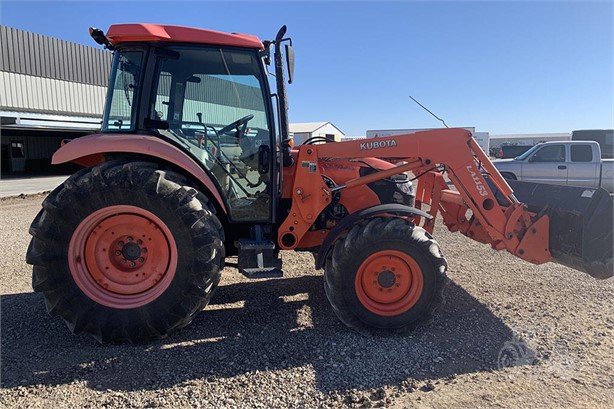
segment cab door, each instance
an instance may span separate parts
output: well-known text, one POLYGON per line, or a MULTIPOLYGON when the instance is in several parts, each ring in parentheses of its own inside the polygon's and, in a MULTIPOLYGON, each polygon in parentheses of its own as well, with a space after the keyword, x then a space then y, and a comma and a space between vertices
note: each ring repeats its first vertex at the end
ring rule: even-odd
POLYGON ((534 152, 532 156, 528 158, 528 163, 524 164, 522 172, 523 180, 539 183, 558 184, 567 184, 568 170, 568 163, 566 163, 565 144, 555 144, 553 145, 546 145, 534 152))
POLYGON ((570 144, 570 158, 568 180, 568 185, 587 187, 599 187, 601 172, 601 164, 598 158, 594 158, 592 145, 587 143, 583 144, 570 144))
POLYGON ((169 124, 168 129, 160 130, 160 134, 174 141, 202 164, 216 180, 226 203, 232 222, 271 222, 274 188, 271 178, 273 167, 273 151, 271 117, 266 97, 267 91, 264 74, 257 52, 253 51, 206 46, 177 46, 169 47, 174 53, 173 58, 161 59, 157 73, 157 89, 149 117, 169 124))

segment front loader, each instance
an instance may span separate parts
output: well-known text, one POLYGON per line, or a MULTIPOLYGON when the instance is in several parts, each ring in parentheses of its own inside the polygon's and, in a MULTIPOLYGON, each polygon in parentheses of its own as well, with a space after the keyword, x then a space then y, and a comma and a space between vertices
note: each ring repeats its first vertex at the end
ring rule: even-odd
POLYGON ((284 64, 291 80, 294 53, 282 27, 274 40, 262 42, 252 35, 224 33, 187 27, 145 24, 112 25, 107 33, 90 28, 93 39, 115 53, 101 133, 72 140, 55 153, 52 163, 76 162, 84 167, 48 195, 30 229, 32 237, 26 261, 33 265, 33 289, 43 294, 49 313, 61 316, 74 333, 87 332, 102 342, 129 342, 163 337, 187 324, 207 305, 218 284, 226 257, 237 255, 239 271, 251 279, 282 277, 280 250, 313 252, 316 268, 324 268, 324 289, 337 316, 350 327, 364 334, 404 333, 424 322, 442 299, 447 262, 432 235, 437 215, 447 228, 533 263, 559 262, 600 278, 612 277, 612 199, 601 190, 516 184, 510 188, 466 129, 446 129, 358 141, 332 142, 316 136, 295 149, 289 136, 284 64), (273 64, 276 93, 269 88, 267 67, 273 64))

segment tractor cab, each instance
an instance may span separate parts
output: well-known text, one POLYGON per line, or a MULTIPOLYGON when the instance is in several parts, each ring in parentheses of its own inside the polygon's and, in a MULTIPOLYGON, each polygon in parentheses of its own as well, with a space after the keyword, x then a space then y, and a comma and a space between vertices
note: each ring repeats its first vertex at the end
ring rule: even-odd
POLYGON ((215 183, 225 204, 230 222, 273 223, 275 208, 273 198, 279 184, 277 167, 280 161, 275 154, 281 142, 275 131, 273 109, 265 64, 269 49, 254 37, 178 27, 165 42, 154 37, 144 42, 144 34, 154 36, 155 30, 147 25, 137 25, 143 32, 134 33, 124 27, 112 27, 106 38, 111 41, 114 54, 110 85, 102 126, 103 133, 140 133, 162 138, 181 150, 197 162, 215 183))

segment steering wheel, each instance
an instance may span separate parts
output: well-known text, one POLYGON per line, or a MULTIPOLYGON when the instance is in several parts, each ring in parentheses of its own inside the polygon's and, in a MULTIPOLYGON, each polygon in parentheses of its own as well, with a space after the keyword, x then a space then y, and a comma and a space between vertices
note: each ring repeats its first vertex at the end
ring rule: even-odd
POLYGON ((247 126, 248 121, 252 119, 255 116, 252 114, 250 114, 246 116, 237 120, 226 126, 222 128, 218 131, 218 134, 223 134, 227 133, 240 126, 243 126, 243 130, 242 128, 241 133, 242 135, 245 131, 247 126))

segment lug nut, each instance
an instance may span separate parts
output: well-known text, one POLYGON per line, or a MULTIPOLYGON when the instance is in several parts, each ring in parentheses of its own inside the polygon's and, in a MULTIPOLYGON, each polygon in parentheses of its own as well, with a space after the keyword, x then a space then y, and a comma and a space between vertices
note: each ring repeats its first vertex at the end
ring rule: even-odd
POLYGON ((141 257, 137 260, 140 262, 144 262, 144 258, 142 257, 141 257))
POLYGON ((142 248, 141 251, 143 253, 147 253, 147 248, 142 248))
POLYGON ((118 244, 118 246, 123 247, 125 243, 123 241, 119 241, 118 244))
POLYGON ((120 256, 122 254, 121 251, 117 250, 115 253, 115 255, 120 256))
POLYGON ((138 239, 136 243, 139 245, 141 245, 143 243, 142 240, 139 239, 139 241, 138 239))
POLYGON ((134 241, 132 240, 134 239, 130 236, 126 239, 130 242, 134 241))
POLYGON ((130 264, 131 267, 134 267, 136 265, 134 261, 131 261, 130 264))
POLYGON ((123 257, 120 261, 122 264, 126 263, 126 261, 123 257))

